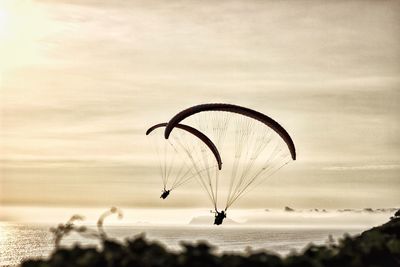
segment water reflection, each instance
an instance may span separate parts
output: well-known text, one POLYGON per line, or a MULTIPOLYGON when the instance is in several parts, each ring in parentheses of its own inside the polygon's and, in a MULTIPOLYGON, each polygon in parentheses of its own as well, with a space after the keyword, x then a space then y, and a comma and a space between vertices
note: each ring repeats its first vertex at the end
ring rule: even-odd
POLYGON ((23 259, 31 257, 43 257, 47 256, 52 243, 52 239, 47 226, 31 225, 23 225, 8 223, 0 223, 0 266, 16 265, 20 263, 23 259))

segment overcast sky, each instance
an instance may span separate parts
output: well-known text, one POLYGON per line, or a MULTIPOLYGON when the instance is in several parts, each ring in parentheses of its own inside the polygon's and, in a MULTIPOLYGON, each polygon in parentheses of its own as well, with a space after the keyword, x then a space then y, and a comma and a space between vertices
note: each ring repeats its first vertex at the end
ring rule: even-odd
POLYGON ((144 133, 150 125, 166 121, 181 109, 200 103, 225 102, 247 106, 267 114, 282 124, 292 136, 297 147, 298 159, 239 202, 236 207, 249 208, 280 207, 284 206, 337 208, 342 207, 399 207, 400 178, 400 1, 96 1, 5 1, 0 3, 0 203, 28 205, 122 205, 136 207, 206 207, 210 205, 204 192, 194 182, 182 188, 167 203, 158 199, 162 183, 154 162, 154 156, 144 133))

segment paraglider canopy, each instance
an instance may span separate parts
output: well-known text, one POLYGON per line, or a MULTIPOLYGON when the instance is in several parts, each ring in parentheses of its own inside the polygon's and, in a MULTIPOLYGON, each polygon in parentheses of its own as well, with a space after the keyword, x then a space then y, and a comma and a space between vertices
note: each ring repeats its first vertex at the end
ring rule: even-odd
MULTIPOLYGON (((222 166, 222 162, 221 157, 216 146, 214 144, 208 137, 198 130, 190 126, 182 124, 176 124, 175 127, 186 131, 190 133, 198 138, 211 150, 215 157, 216 161, 217 161, 219 170, 221 170, 222 166)), ((160 123, 151 127, 146 131, 146 135, 148 135, 153 131, 158 128, 167 126, 167 123, 160 123)))
POLYGON ((208 111, 222 111, 235 113, 243 115, 252 118, 261 122, 265 124, 275 131, 276 133, 280 135, 287 145, 290 151, 293 160, 296 160, 296 153, 295 146, 293 141, 285 129, 277 122, 268 116, 264 114, 254 110, 244 107, 236 105, 231 104, 217 103, 211 103, 209 104, 203 104, 194 106, 186 109, 180 112, 173 117, 168 123, 165 129, 165 138, 168 139, 171 132, 182 120, 197 113, 208 111))

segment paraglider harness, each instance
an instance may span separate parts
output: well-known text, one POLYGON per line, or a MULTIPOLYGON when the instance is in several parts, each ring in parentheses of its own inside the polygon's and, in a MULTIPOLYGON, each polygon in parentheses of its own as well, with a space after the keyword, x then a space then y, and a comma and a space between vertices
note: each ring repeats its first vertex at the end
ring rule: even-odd
POLYGON ((170 193, 170 190, 163 189, 162 193, 160 197, 160 198, 165 199, 167 198, 170 193))
POLYGON ((226 219, 226 214, 224 210, 223 210, 220 212, 217 211, 219 210, 216 210, 214 224, 217 225, 221 225, 224 219, 225 217, 226 219))

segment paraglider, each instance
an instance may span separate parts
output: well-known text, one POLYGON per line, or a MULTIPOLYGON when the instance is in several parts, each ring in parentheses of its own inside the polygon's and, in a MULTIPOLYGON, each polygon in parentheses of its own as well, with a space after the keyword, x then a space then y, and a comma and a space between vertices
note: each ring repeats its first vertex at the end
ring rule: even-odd
POLYGON ((215 225, 221 225, 224 219, 225 217, 226 219, 226 214, 224 210, 223 210, 219 212, 216 210, 214 222, 215 225))
MULTIPOLYGON (((205 169, 211 169, 216 167, 219 171, 222 167, 222 161, 218 150, 212 141, 205 135, 195 128, 182 124, 177 124, 176 128, 181 129, 180 133, 177 133, 173 141, 169 142, 160 136, 155 136, 153 142, 155 145, 157 153, 160 158, 160 167, 163 184, 163 189, 160 198, 165 199, 167 198, 172 190, 184 184, 201 172, 205 171, 205 169), (174 176, 172 183, 170 183, 170 176, 174 176), (210 158, 212 153, 214 159, 210 158), (170 186, 169 190, 166 186, 170 186)), ((146 135, 153 135, 157 129, 166 127, 167 123, 159 123, 151 127, 146 131, 146 135)))
POLYGON ((208 136, 215 143, 224 159, 224 170, 214 172, 205 168, 203 172, 195 172, 198 180, 213 204, 216 213, 214 224, 220 225, 226 217, 226 212, 230 206, 258 184, 275 173, 292 160, 296 160, 296 152, 294 143, 286 130, 277 122, 265 114, 248 108, 230 104, 213 103, 194 106, 184 110, 172 117, 165 127, 164 138, 169 139, 174 129, 179 127, 181 121, 185 120, 185 125, 190 125, 208 136), (222 202, 223 208, 217 209, 222 202), (219 177, 223 174, 223 180, 219 177))
POLYGON ((162 193, 160 197, 160 198, 165 199, 167 198, 170 193, 170 190, 163 189, 162 193))

